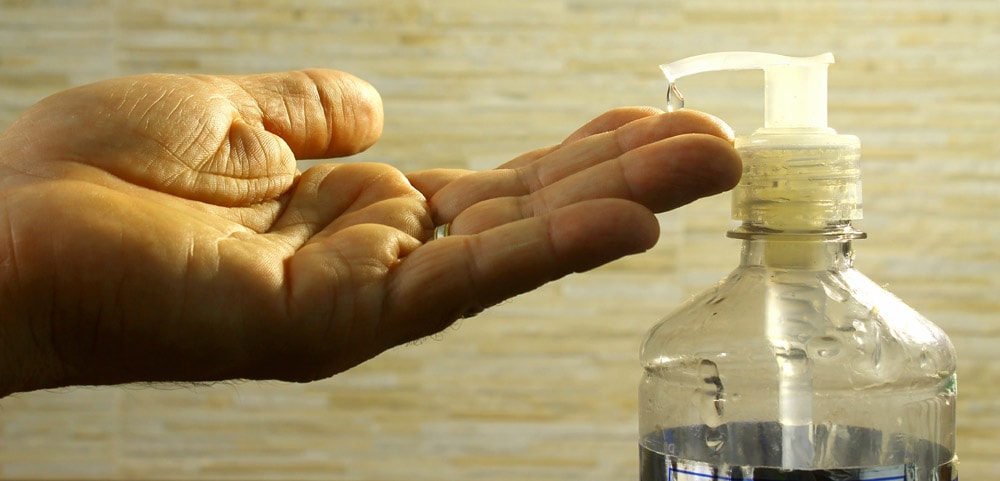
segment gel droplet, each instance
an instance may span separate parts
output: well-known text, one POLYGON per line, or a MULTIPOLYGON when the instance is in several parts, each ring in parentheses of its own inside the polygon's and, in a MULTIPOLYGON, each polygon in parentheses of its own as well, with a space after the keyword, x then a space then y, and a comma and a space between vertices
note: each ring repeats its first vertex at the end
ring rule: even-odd
POLYGON ((684 108, 684 98, 674 82, 671 82, 668 87, 666 100, 667 105, 666 112, 673 112, 684 108))

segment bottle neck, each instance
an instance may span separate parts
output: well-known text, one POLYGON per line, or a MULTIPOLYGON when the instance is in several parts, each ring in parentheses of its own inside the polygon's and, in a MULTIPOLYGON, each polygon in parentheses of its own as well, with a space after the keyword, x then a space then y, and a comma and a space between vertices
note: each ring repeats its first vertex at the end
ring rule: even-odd
POLYGON ((737 138, 735 145, 743 162, 743 174, 732 195, 732 213, 734 219, 775 230, 790 231, 821 231, 843 227, 842 223, 862 217, 860 157, 860 142, 856 136, 834 134, 820 129, 760 129, 752 135, 737 138))
POLYGON ((806 230, 793 231, 772 229, 746 222, 728 233, 729 237, 743 240, 740 263, 742 267, 762 267, 771 269, 816 271, 845 270, 853 268, 854 258, 852 240, 865 238, 865 233, 853 228, 848 220, 816 230, 806 230))

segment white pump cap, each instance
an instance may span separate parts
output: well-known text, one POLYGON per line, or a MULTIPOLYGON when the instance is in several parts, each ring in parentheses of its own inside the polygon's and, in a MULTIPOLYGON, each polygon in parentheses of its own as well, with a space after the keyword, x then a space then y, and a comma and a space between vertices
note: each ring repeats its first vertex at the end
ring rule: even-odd
POLYGON ((765 91, 764 126, 752 134, 736 137, 734 144, 744 163, 743 177, 733 192, 733 216, 748 226, 776 231, 813 231, 861 217, 860 141, 856 136, 840 135, 827 126, 827 70, 834 60, 830 53, 809 57, 791 57, 768 53, 746 52, 717 52, 686 58, 660 66, 670 83, 668 90, 668 110, 672 105, 669 99, 678 93, 675 83, 680 78, 699 73, 730 70, 760 69, 764 71, 765 91))
POLYGON ((764 70, 765 86, 764 129, 808 128, 827 129, 827 67, 835 61, 831 53, 807 57, 792 57, 769 53, 749 52, 717 52, 690 57, 660 66, 671 85, 678 79, 695 74, 715 71, 760 69, 764 70))

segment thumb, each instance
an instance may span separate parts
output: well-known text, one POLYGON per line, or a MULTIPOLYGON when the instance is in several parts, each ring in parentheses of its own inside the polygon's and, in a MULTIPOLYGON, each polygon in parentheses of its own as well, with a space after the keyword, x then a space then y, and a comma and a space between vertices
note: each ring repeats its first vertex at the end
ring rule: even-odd
POLYGON ((225 206, 249 205, 278 197, 293 185, 296 174, 295 158, 316 158, 350 155, 370 147, 382 132, 382 104, 378 93, 369 84, 346 73, 326 70, 303 71, 228 77, 151 74, 107 80, 62 92, 39 102, 18 119, 3 135, 22 140, 24 162, 34 163, 33 169, 68 161, 90 164, 134 184, 183 198, 225 206))
POLYGON ((242 92, 249 95, 251 103, 238 106, 244 117, 258 121, 265 129, 284 140, 298 159, 339 157, 356 154, 373 145, 381 135, 383 126, 382 102, 378 92, 368 83, 347 73, 332 70, 310 69, 301 71, 228 77, 242 92))
POLYGON ((296 171, 294 161, 298 159, 325 158, 353 155, 373 145, 381 135, 383 124, 382 102, 378 92, 367 82, 344 72, 314 69, 298 71, 251 75, 206 78, 210 84, 216 85, 235 110, 229 128, 211 162, 202 163, 197 173, 200 178, 190 184, 195 189, 207 189, 216 204, 245 205, 275 198, 290 188, 296 171), (231 186, 234 181, 241 185, 231 186), (224 188, 213 187, 216 183, 224 188))

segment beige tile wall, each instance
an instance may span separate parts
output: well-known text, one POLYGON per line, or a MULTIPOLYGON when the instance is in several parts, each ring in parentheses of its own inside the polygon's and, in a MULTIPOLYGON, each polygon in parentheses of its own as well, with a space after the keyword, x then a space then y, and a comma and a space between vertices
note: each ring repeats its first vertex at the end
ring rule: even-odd
MULTIPOLYGON (((831 123, 841 131, 861 135, 865 151, 866 228, 871 239, 858 244, 859 266, 948 330, 961 354, 960 450, 965 480, 992 479, 1000 452, 1000 318, 1000 147, 1000 4, 994 0, 825 0, 821 1, 665 0, 0 0, 0 126, 5 126, 25 107, 51 92, 106 77, 152 71, 234 73, 321 66, 347 70, 371 81, 384 96, 387 121, 383 141, 362 158, 393 163, 406 171, 435 165, 487 168, 528 149, 553 143, 596 114, 620 104, 663 104, 664 85, 656 65, 693 54, 719 50, 760 50, 802 55, 833 51, 839 60, 831 73, 831 123)), ((238 479, 583 480, 636 479, 635 387, 638 376, 636 348, 646 328, 683 298, 719 278, 734 265, 737 245, 722 235, 729 225, 726 195, 662 216, 663 240, 653 251, 549 286, 501 306, 438 337, 398 349, 339 377, 307 385, 238 384, 207 387, 74 389, 14 396, 0 402, 0 479, 238 479)), ((760 117, 759 73, 702 77, 684 85, 690 105, 722 116, 743 132, 756 126, 760 117)))

